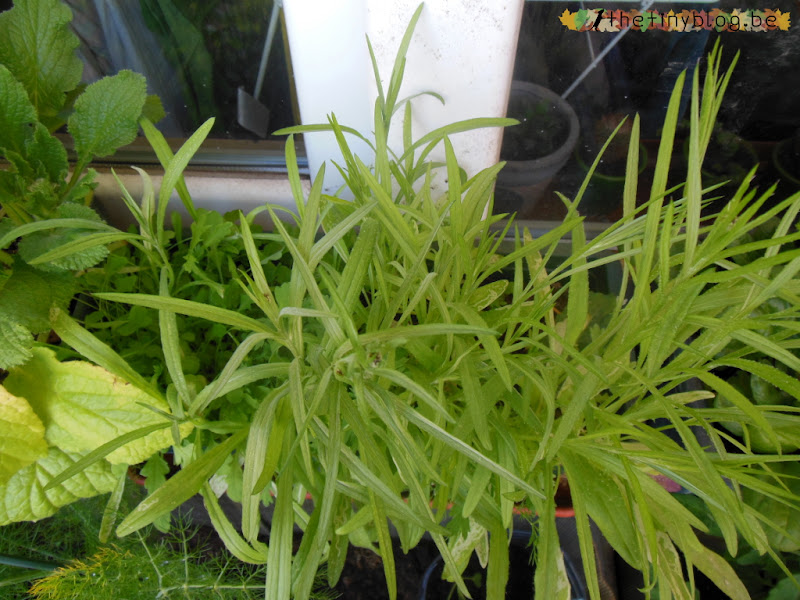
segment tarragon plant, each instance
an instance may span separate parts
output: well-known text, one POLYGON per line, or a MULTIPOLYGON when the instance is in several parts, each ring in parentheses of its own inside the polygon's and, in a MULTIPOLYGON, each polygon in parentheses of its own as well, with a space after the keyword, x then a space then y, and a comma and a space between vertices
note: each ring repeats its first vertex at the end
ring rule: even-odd
MULTIPOLYGON (((800 422, 793 407, 754 404, 717 375, 721 366, 748 369, 798 399, 800 384, 782 370, 750 359, 764 353, 797 373, 800 363, 790 349, 797 326, 799 257, 792 225, 800 206, 800 194, 765 209, 773 188, 760 194, 743 183, 718 215, 703 217, 702 161, 729 74, 720 72, 720 52, 710 54, 702 87, 697 69, 692 82, 690 167, 686 184, 666 189, 684 75, 679 78, 669 104, 648 202, 636 207, 639 122, 633 119, 622 219, 589 241, 578 210, 585 183, 574 200, 564 198, 567 217, 539 238, 492 214, 492 188, 501 164, 465 178, 448 138, 470 128, 511 124, 507 119, 470 120, 412 138, 412 103, 399 100, 405 60, 419 9, 402 41, 388 87, 379 81, 373 135, 364 135, 336 122, 290 129, 287 134, 333 131, 345 160, 340 166, 352 202, 322 194, 322 173, 306 196, 303 192, 291 135, 285 151, 296 206, 294 214, 270 206, 239 217, 238 232, 247 258, 239 265, 238 286, 258 312, 242 312, 180 297, 169 262, 164 220, 166 202, 183 168, 211 125, 203 126, 174 157, 162 152, 166 181, 157 198, 145 173, 142 204, 125 199, 140 227, 135 241, 159 268, 158 293, 98 292, 93 297, 155 311, 172 392, 151 384, 118 353, 61 311, 50 322, 64 342, 97 366, 66 362, 67 369, 103 369, 116 383, 140 391, 161 421, 151 426, 170 433, 181 468, 121 521, 115 532, 122 537, 149 525, 199 491, 226 547, 242 561, 267 565, 265 598, 308 598, 319 563, 327 561, 331 584, 338 579, 349 544, 373 548, 383 560, 390 597, 396 597, 392 529, 406 552, 429 534, 443 556, 447 574, 465 594, 461 572, 475 551, 487 565, 488 598, 504 598, 513 508, 521 504, 535 511, 536 596, 561 600, 570 595, 555 524, 555 492, 560 476, 569 479, 587 582, 593 600, 601 598, 589 523, 593 520, 622 558, 643 574, 646 593, 658 586, 659 597, 694 598, 693 566, 736 600, 749 597, 735 571, 696 535, 708 527, 653 477, 667 476, 695 495, 712 513, 731 555, 740 542, 779 561, 766 532, 794 535, 751 500, 753 492, 793 508, 799 503, 778 463, 796 464, 796 456, 753 454, 749 439, 737 440, 719 424, 735 421, 762 429, 767 438, 797 440, 800 422), (212 321, 240 341, 228 360, 204 387, 190 386, 181 343, 181 316, 212 321), (254 219, 265 211, 294 262, 289 283, 278 291, 267 276, 254 219), (622 266, 622 283, 609 316, 591 317, 589 275, 612 262, 622 266), (223 472, 242 504, 242 523, 232 523, 221 510, 214 489, 223 472), (218 418, 231 393, 247 389, 254 406, 248 421, 218 418), (366 165, 348 148, 347 135, 359 136, 375 150, 375 165, 366 165), (275 503, 269 540, 258 538, 261 503, 275 503), (774 217, 780 223, 768 239, 740 244, 747 234, 774 217), (388 146, 388 130, 401 120, 404 148, 394 151, 388 146), (778 296, 786 308, 758 317, 753 308, 778 296), (435 195, 431 181, 438 170, 446 175, 447 192, 435 195), (701 403, 722 392, 731 406, 710 409, 701 403), (274 359, 262 364, 249 358, 268 345, 274 359), (442 143, 445 163, 430 161, 431 150, 442 143), (704 391, 686 391, 689 379, 704 383, 704 391), (746 252, 757 257, 744 265, 733 260, 746 252), (294 527, 303 532, 295 547, 294 527)), ((46 491, 65 486, 132 445, 144 446, 149 425, 109 440, 62 473, 37 474, 46 491)), ((12 371, 5 386, 12 393, 35 388, 24 367, 12 371)), ((48 438, 62 438, 60 415, 47 422, 48 438)), ((39 348, 40 362, 53 359, 39 348)))

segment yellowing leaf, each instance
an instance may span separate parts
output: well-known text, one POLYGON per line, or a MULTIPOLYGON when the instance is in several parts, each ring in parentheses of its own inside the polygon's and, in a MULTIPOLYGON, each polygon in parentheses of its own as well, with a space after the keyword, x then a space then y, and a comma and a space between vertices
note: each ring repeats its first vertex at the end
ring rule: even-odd
POLYGON ((565 9, 563 13, 558 17, 563 26, 570 30, 576 31, 578 28, 575 22, 575 13, 569 11, 565 9))
POLYGON ((44 438, 44 426, 25 399, 13 395, 0 385, 0 484, 4 483, 15 473, 47 454, 47 445, 44 438))
POLYGON ((782 12, 778 10, 774 13, 777 17, 776 23, 779 30, 784 31, 788 31, 790 27, 790 12, 782 12))
MULTIPOLYGON (((156 399, 100 367, 82 361, 58 362, 53 351, 43 348, 35 348, 33 357, 24 367, 13 369, 5 382, 5 387, 12 393, 26 398, 44 424, 46 441, 68 452, 88 452, 128 432, 153 424, 164 422, 164 418, 146 406, 168 413, 170 407, 162 400, 156 399)), ((144 460, 172 443, 171 431, 160 430, 125 445, 106 456, 109 462, 134 464, 144 460)), ((182 424, 181 435, 187 435, 192 428, 191 424, 182 424)))
POLYGON ((113 474, 111 464, 102 460, 95 463, 77 475, 45 492, 43 488, 54 476, 66 469, 80 459, 80 455, 66 453, 51 446, 47 456, 15 473, 0 489, 0 526, 19 521, 34 521, 54 514, 58 508, 79 499, 110 492, 116 486, 117 476, 113 474))

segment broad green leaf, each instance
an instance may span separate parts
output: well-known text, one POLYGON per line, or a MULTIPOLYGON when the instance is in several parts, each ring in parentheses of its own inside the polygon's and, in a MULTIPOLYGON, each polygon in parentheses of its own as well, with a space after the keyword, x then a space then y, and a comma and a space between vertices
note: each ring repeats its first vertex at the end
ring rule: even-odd
POLYGON ((12 9, 0 15, 0 63, 4 64, 19 82, 23 84, 42 121, 46 117, 55 118, 64 105, 66 98, 65 93, 73 90, 80 83, 83 67, 76 53, 80 41, 68 28, 73 15, 66 5, 58 0, 17 0, 12 9))
POLYGON ((46 127, 40 123, 36 123, 33 138, 26 141, 25 152, 31 166, 38 177, 46 177, 51 183, 62 184, 68 173, 68 163, 66 149, 60 140, 49 133, 46 127))
POLYGON ((203 454, 170 478, 152 494, 138 505, 118 526, 116 532, 119 537, 123 537, 151 524, 160 516, 176 508, 201 490, 203 486, 228 458, 230 454, 247 436, 249 428, 244 428, 203 454))
POLYGON ((0 385, 0 429, 3 433, 0 437, 0 485, 4 484, 15 473, 39 459, 47 455, 47 444, 44 438, 44 426, 25 399, 11 394, 0 385))
POLYGON ((36 112, 27 95, 24 86, 18 81, 14 77, 6 67, 0 64, 0 112, 0 151, 14 151, 22 156, 26 156, 25 145, 31 137, 31 126, 37 122, 36 112))
POLYGON ((793 573, 793 578, 787 577, 780 580, 770 591, 765 600, 800 600, 800 588, 798 585, 797 581, 800 581, 800 573, 793 573))
POLYGON ((31 356, 31 349, 33 345, 33 334, 50 331, 49 316, 51 308, 65 308, 73 294, 75 282, 73 277, 66 273, 45 273, 26 264, 19 256, 14 256, 13 272, 4 280, 0 297, 0 368, 7 369, 24 364, 31 356))
POLYGON ((44 487, 53 476, 65 470, 81 458, 80 454, 64 452, 56 447, 51 447, 47 456, 15 473, 0 489, 0 526, 16 521, 35 521, 54 514, 57 509, 78 499, 90 497, 112 491, 117 483, 117 478, 112 471, 111 465, 106 460, 96 463, 71 479, 52 489, 44 491, 44 487))
POLYGON ((14 261, 13 274, 6 282, 0 295, 0 318, 7 322, 16 322, 28 328, 34 333, 47 332, 50 328, 50 313, 51 307, 65 308, 73 294, 75 285, 74 278, 71 274, 47 273, 29 266, 18 258, 14 261))
MULTIPOLYGON (((76 227, 74 228, 57 228, 35 232, 22 238, 19 243, 19 254, 29 264, 50 270, 76 271, 94 266, 108 255, 106 244, 123 239, 129 239, 131 235, 119 231, 101 233, 76 227)), ((71 203, 65 203, 58 208, 57 215, 58 219, 103 223, 96 212, 87 206, 71 203)))
POLYGON ((112 154, 121 146, 131 143, 138 133, 138 123, 146 98, 146 83, 143 76, 124 69, 113 76, 104 78, 88 86, 75 103, 74 110, 68 121, 68 129, 74 140, 79 163, 85 165, 94 157, 104 157, 112 154))
MULTIPOLYGON (((170 411, 167 403, 148 394, 97 366, 82 361, 59 362, 51 349, 35 348, 32 358, 24 367, 13 369, 5 382, 6 388, 13 394, 25 397, 45 424, 47 442, 69 452, 87 453, 125 433, 148 425, 162 423, 164 418, 148 407, 165 412, 170 411)), ((135 464, 146 459, 157 451, 172 445, 171 432, 160 430, 127 444, 108 455, 107 460, 113 463, 135 464)), ((186 422, 180 426, 182 435, 187 435, 193 426, 186 422)))
POLYGON ((7 369, 24 364, 32 355, 31 351, 34 341, 31 331, 19 323, 11 321, 0 320, 0 368, 7 369))

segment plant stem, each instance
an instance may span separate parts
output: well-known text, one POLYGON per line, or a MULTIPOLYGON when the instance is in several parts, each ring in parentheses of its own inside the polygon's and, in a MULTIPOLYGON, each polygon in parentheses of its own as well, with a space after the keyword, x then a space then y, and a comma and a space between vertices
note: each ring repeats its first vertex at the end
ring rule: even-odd
POLYGON ((0 564, 29 569, 49 571, 54 571, 61 567, 61 565, 57 564, 3 555, 0 555, 0 564))

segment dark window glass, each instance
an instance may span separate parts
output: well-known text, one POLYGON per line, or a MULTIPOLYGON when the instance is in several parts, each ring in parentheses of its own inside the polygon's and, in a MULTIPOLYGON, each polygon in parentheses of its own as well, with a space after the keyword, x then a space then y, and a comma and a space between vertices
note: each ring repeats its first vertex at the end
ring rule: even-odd
MULTIPOLYGON (((800 188, 800 23, 793 23, 787 31, 752 32, 676 31, 579 32, 570 30, 559 21, 565 10, 573 13, 582 9, 641 10, 639 3, 537 2, 525 4, 508 115, 525 120, 524 126, 506 132, 501 158, 512 161, 501 174, 496 211, 517 211, 526 218, 556 220, 566 211, 554 191, 573 197, 585 177, 586 168, 610 133, 626 115, 628 121, 604 156, 601 174, 594 177, 581 205, 582 212, 597 221, 611 221, 621 211, 622 181, 627 144, 624 136, 635 113, 640 113, 642 139, 640 192, 647 195, 666 106, 679 72, 688 70, 689 80, 698 62, 704 74, 705 58, 718 40, 724 46, 723 63, 728 64, 739 51, 739 60, 722 107, 704 166, 705 183, 728 179, 732 181, 723 189, 730 192, 755 163, 760 167, 754 184, 763 189, 780 178, 779 196, 784 197, 800 188), (553 92, 551 96, 539 91, 541 86, 553 92)), ((798 6, 791 0, 776 0, 764 6, 729 0, 711 3, 657 3, 649 9, 663 12, 777 8, 797 22, 798 6)), ((682 139, 676 141, 672 172, 677 184, 685 164, 682 139)), ((688 119, 686 108, 691 90, 686 84, 681 119, 688 119)))
MULTIPOLYGON (((122 69, 130 69, 146 75, 150 91, 162 99, 167 115, 158 126, 167 137, 184 138, 211 116, 217 120, 210 136, 218 139, 253 140, 269 137, 269 132, 294 123, 290 89, 286 45, 279 11, 273 11, 272 2, 261 0, 238 0, 234 2, 215 0, 65 0, 74 12, 72 27, 81 40, 80 52, 85 64, 84 80, 89 82, 122 69), (263 56, 265 60, 263 84, 256 99, 254 93, 263 56), (271 23, 273 35, 267 40, 271 23)), ((235 146, 222 148, 222 152, 234 152, 235 146)))

